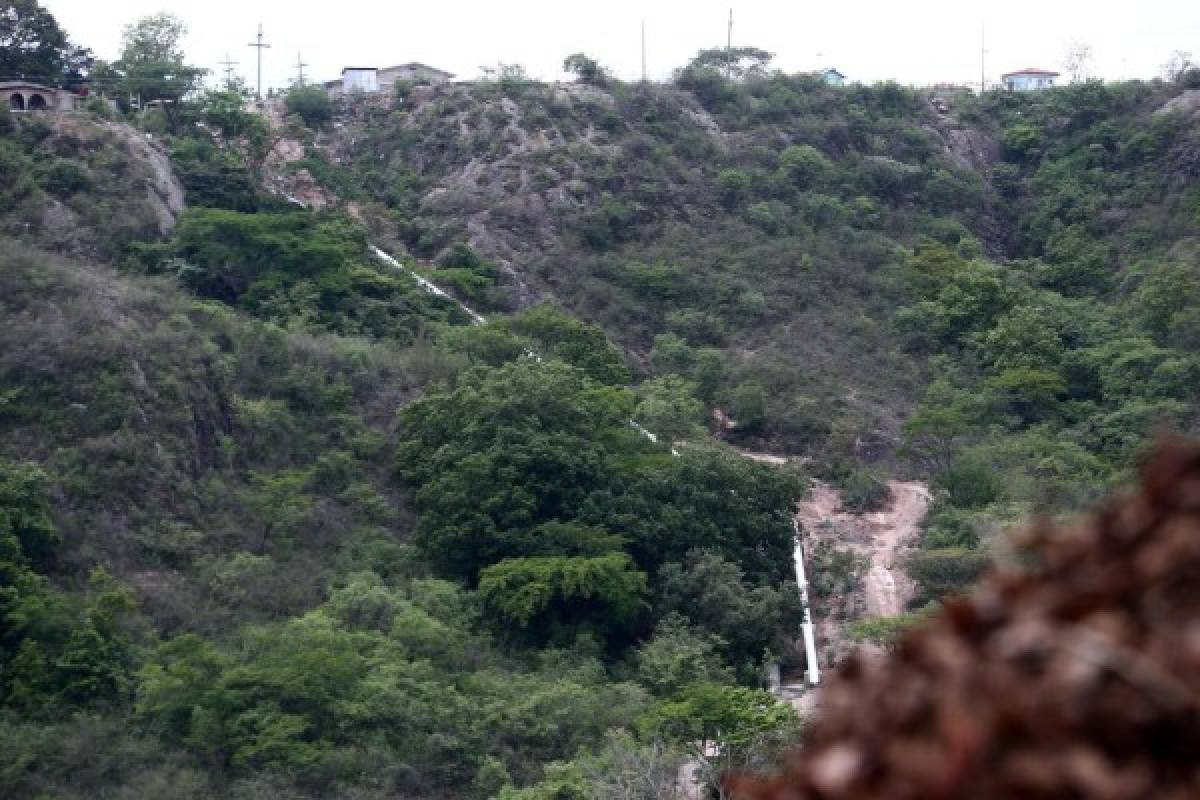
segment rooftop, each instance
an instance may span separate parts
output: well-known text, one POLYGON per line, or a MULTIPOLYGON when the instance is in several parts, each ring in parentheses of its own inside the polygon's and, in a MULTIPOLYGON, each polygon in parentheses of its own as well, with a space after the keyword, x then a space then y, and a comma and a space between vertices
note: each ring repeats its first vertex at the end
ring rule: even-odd
POLYGON ((23 80, 5 80, 0 82, 0 90, 14 89, 19 88, 27 88, 50 92, 57 91, 55 88, 31 81, 23 80))
POLYGON ((1003 78, 1020 75, 1031 75, 1056 77, 1061 74, 1052 70, 1048 70, 1030 67, 1012 72, 1006 73, 1001 76, 1003 78))

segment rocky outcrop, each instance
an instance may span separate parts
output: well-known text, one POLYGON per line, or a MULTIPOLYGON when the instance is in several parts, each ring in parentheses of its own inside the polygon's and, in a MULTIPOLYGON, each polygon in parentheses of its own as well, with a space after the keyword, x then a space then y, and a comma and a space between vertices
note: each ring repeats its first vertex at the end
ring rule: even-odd
POLYGON ((103 126, 117 138, 128 153, 144 169, 145 198, 156 219, 160 234, 165 236, 170 233, 184 208, 185 198, 183 186, 173 172, 169 157, 160 145, 150 136, 121 123, 107 122, 103 126))

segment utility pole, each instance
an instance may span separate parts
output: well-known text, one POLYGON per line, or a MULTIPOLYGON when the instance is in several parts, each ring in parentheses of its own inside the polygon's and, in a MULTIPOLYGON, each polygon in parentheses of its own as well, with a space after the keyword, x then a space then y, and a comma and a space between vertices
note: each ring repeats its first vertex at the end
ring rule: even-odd
POLYGON ((981 68, 980 95, 982 96, 986 89, 986 59, 985 36, 985 24, 981 23, 981 68))
POLYGON ((262 24, 259 23, 256 43, 251 43, 247 46, 256 48, 257 52, 257 98, 261 103, 262 97, 262 50, 272 46, 263 42, 263 33, 262 24))
POLYGON ((641 79, 644 84, 647 80, 646 44, 645 27, 644 16, 641 21, 641 79))
POLYGON ((226 84, 226 88, 233 85, 233 67, 238 65, 240 62, 231 60, 229 54, 226 53, 224 61, 219 62, 224 68, 226 84))
POLYGON ((309 65, 302 61, 302 57, 300 53, 298 53, 296 66, 298 71, 298 79, 297 86, 305 86, 304 75, 304 68, 309 65))
POLYGON ((731 6, 729 12, 727 30, 727 47, 726 51, 727 63, 727 79, 732 78, 732 68, 733 66, 731 61, 733 20, 733 10, 731 6))

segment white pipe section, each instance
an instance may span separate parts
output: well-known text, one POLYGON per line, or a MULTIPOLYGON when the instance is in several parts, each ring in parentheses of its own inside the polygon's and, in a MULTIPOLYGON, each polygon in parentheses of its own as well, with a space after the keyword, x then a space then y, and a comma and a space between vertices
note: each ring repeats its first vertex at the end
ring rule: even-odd
POLYGON ((819 667, 817 659, 814 628, 812 620, 804 560, 805 559, 801 530, 799 524, 793 519, 795 534, 794 560, 797 582, 801 597, 803 613, 802 632, 805 648, 807 669, 806 673, 809 684, 815 687, 819 682, 819 667))
POLYGON ((473 324, 480 325, 487 323, 485 318, 441 289, 419 274, 405 267, 397 260, 376 246, 371 244, 371 251, 377 258, 396 269, 412 276, 425 291, 431 294, 448 299, 458 305, 472 320, 473 324))

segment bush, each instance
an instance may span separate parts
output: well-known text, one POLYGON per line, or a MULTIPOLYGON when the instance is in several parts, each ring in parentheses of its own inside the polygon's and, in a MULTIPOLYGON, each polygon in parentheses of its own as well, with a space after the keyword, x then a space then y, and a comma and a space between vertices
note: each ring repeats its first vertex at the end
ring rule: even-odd
POLYGON ((333 115, 333 107, 329 96, 323 89, 316 87, 297 87, 290 90, 285 99, 285 103, 288 114, 300 117, 308 127, 315 129, 321 128, 331 120, 333 115))
POLYGON ((965 591, 989 566, 992 558, 985 552, 956 547, 918 552, 909 557, 906 565, 908 573, 917 584, 919 589, 918 597, 915 602, 919 605, 930 600, 939 600, 948 595, 965 591))
POLYGON ((75 161, 64 159, 57 159, 43 169, 39 178, 39 182, 43 189, 57 197, 64 198, 91 188, 92 182, 87 170, 75 161))
POLYGON ((860 513, 882 509, 890 499, 891 493, 887 484, 864 470, 853 470, 843 480, 841 484, 842 492, 842 507, 853 512, 860 513))
POLYGON ((950 505, 960 508, 978 508, 994 502, 999 499, 1003 491, 1003 484, 994 467, 979 460, 961 460, 935 476, 936 484, 947 491, 950 505))

